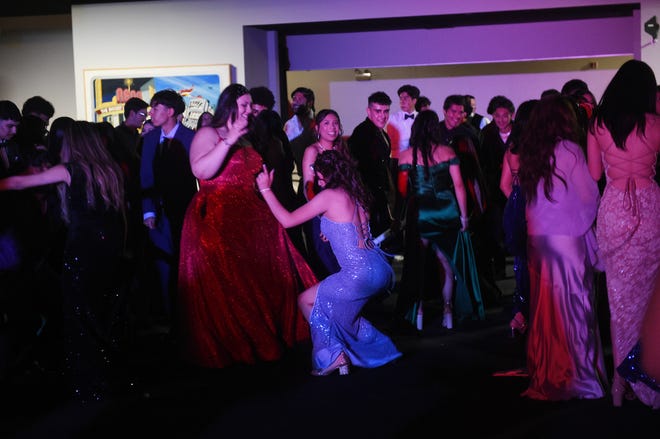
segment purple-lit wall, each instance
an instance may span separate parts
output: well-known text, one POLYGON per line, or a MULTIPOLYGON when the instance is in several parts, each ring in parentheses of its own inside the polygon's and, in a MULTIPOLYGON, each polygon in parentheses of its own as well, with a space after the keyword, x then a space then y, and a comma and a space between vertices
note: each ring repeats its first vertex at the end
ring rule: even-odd
POLYGON ((551 22, 473 26, 449 28, 290 36, 287 40, 291 70, 316 70, 361 67, 381 67, 456 64, 479 62, 497 62, 519 60, 557 59, 620 55, 634 55, 640 50, 634 46, 639 30, 639 19, 632 17, 608 18, 551 22))

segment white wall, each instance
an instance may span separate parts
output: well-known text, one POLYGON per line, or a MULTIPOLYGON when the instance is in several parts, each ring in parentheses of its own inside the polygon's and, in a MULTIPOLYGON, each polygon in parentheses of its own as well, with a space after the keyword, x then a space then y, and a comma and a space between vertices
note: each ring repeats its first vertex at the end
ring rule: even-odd
MULTIPOLYGON (((520 9, 620 4, 622 0, 548 0, 532 2, 522 2, 515 0, 464 0, 460 2, 441 2, 433 0, 422 0, 403 2, 399 0, 381 0, 375 9, 373 2, 348 0, 327 0, 321 8, 318 3, 307 0, 262 0, 180 1, 83 5, 72 6, 73 39, 75 58, 76 90, 82 90, 82 69, 96 69, 104 67, 140 67, 197 64, 229 63, 236 66, 237 82, 244 82, 243 25, 254 25, 428 15, 515 10, 520 9), (129 35, 131 39, 141 41, 142 50, 129 50, 116 35, 129 35)), ((656 0, 642 0, 641 22, 651 17, 650 12, 660 14, 660 3, 656 0)), ((660 72, 660 56, 652 56, 652 51, 658 54, 660 47, 649 47, 642 52, 642 59, 651 58, 653 68, 660 72)), ((83 114, 84 99, 78 94, 77 104, 78 114, 83 114)), ((641 37, 631 45, 638 47, 646 41, 641 37)), ((585 28, 582 36, 588 41, 593 38, 585 28)))
MULTIPOLYGON (((565 82, 574 78, 582 79, 587 83, 598 100, 614 74, 614 70, 591 71, 560 72, 457 77, 416 78, 408 82, 419 87, 422 94, 428 97, 433 102, 431 106, 443 120, 442 108, 445 97, 452 94, 470 94, 476 97, 479 114, 485 115, 489 100, 496 95, 503 95, 510 98, 517 110, 520 103, 530 99, 538 99, 542 91, 551 88, 560 90, 565 82)), ((331 107, 340 114, 345 134, 350 134, 356 125, 365 120, 368 95, 376 91, 385 91, 393 101, 391 108, 392 112, 399 110, 399 101, 396 91, 404 83, 400 80, 390 80, 352 81, 332 82, 330 85, 331 107)))

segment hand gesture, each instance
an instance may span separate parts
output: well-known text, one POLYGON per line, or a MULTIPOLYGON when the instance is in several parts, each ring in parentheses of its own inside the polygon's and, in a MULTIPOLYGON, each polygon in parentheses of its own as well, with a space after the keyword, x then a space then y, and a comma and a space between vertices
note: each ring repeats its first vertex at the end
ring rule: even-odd
POLYGON ((262 171, 257 175, 256 180, 257 186, 260 192, 270 189, 273 179, 274 169, 269 172, 265 164, 262 164, 262 171))
POLYGON ((156 228, 156 218, 154 217, 149 217, 143 221, 143 223, 147 228, 152 230, 156 228))
POLYGON ((238 140, 241 137, 248 132, 248 118, 239 118, 232 122, 231 118, 226 122, 227 131, 227 135, 225 141, 230 145, 234 145, 238 140))
POLYGON ((461 216, 460 218, 461 222, 461 231, 467 231, 469 222, 468 218, 466 217, 461 216))

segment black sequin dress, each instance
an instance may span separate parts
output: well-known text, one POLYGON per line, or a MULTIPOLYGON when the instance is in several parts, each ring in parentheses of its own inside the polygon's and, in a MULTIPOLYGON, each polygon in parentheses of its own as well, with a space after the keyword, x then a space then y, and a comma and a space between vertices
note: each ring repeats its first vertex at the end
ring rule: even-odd
POLYGON ((124 222, 119 211, 104 209, 97 193, 94 202, 88 204, 86 192, 86 177, 79 165, 70 163, 65 165, 71 176, 71 184, 66 190, 66 201, 69 212, 69 222, 64 250, 61 283, 63 298, 63 312, 62 331, 65 354, 65 374, 70 381, 75 395, 84 401, 101 400, 107 392, 116 351, 118 347, 122 324, 121 264, 124 241, 124 222))

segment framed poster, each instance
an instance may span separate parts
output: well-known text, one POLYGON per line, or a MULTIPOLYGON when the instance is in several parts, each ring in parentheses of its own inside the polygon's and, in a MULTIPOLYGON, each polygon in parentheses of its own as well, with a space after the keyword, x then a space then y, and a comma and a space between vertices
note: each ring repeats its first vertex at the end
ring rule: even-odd
POLYGON ((206 111, 214 113, 216 103, 221 91, 231 83, 231 64, 217 64, 215 65, 203 65, 133 68, 107 69, 85 69, 83 73, 85 88, 84 96, 86 120, 94 122, 106 121, 117 127, 124 119, 123 110, 125 101, 133 97, 138 97, 149 103, 154 93, 164 89, 173 89, 183 97, 186 106, 181 123, 195 130, 199 116, 206 111))

